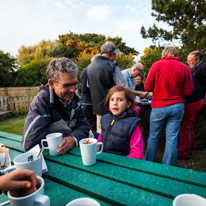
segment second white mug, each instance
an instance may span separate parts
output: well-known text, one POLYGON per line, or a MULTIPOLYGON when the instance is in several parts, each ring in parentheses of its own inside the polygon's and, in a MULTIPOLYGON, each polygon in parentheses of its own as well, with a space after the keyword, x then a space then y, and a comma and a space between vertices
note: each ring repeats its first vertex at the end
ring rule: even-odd
POLYGON ((96 163, 96 155, 98 155, 102 153, 103 149, 103 143, 101 142, 97 143, 97 140, 93 138, 88 138, 80 140, 79 145, 80 145, 80 149, 82 158, 83 164, 88 166, 92 165, 96 163), (98 153, 97 150, 97 146, 100 145, 101 145, 101 149, 98 153), (91 144, 83 144, 87 141, 91 142, 89 143, 91 144))

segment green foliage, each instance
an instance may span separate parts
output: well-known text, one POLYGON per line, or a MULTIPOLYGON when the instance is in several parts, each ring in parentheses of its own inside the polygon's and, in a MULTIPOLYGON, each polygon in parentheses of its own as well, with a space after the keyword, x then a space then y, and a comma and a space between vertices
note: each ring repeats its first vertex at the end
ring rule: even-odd
POLYGON ((19 69, 18 74, 16 80, 16 85, 21 86, 38 86, 42 84, 44 84, 44 86, 47 82, 46 72, 46 68, 48 64, 52 59, 53 58, 49 58, 39 59, 35 58, 29 63, 25 65, 19 69))
MULTIPOLYGON (((140 61, 139 62, 143 63, 144 69, 146 72, 148 74, 151 67, 153 63, 160 60, 161 59, 161 55, 163 50, 163 48, 152 47, 148 48, 146 47, 143 52, 144 53, 143 56, 140 57, 140 61)), ((144 77, 143 82, 146 80, 146 77, 144 77)))
POLYGON ((127 68, 131 66, 133 62, 133 56, 139 54, 134 48, 130 48, 123 42, 121 37, 116 37, 112 38, 110 37, 106 38, 104 35, 100 35, 92 33, 80 34, 73 34, 72 32, 62 35, 58 35, 59 39, 55 41, 47 41, 43 40, 37 45, 30 46, 28 47, 22 46, 19 48, 17 57, 21 68, 17 72, 17 77, 14 85, 25 86, 36 86, 47 82, 45 71, 46 71, 46 67, 52 58, 57 58, 63 56, 72 59, 76 63, 79 70, 78 79, 80 78, 80 75, 84 68, 86 68, 90 63, 91 59, 94 54, 100 53, 100 48, 102 44, 109 40, 113 42, 117 47, 119 53, 117 57, 117 62, 121 69, 127 68))
POLYGON ((201 50, 205 49, 206 41, 206 23, 205 25, 206 19, 206 0, 152 0, 152 9, 156 11, 156 13, 152 12, 152 16, 156 17, 156 21, 161 21, 165 22, 170 26, 171 26, 173 30, 168 32, 167 30, 161 29, 163 28, 158 29, 155 24, 146 31, 143 25, 140 32, 143 38, 152 38, 153 42, 155 43, 162 40, 171 41, 174 39, 179 39, 182 44, 182 48, 188 53, 194 50, 201 50))
POLYGON ((131 68, 132 66, 135 62, 134 63, 134 58, 132 53, 129 53, 127 56, 125 53, 121 53, 119 51, 117 57, 116 62, 118 65, 120 69, 121 70, 128 69, 126 68, 131 68))
POLYGON ((15 69, 17 69, 17 65, 18 66, 16 58, 12 57, 9 53, 4 53, 4 52, 0 50, 0 82, 0 87, 10 87, 14 85, 15 75, 15 69))

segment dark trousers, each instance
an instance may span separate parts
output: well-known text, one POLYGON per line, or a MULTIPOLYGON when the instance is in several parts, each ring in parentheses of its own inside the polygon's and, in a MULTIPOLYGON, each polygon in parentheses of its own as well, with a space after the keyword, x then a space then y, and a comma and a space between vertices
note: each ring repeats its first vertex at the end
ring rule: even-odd
POLYGON ((84 111, 86 115, 87 119, 87 120, 91 126, 93 131, 96 131, 96 115, 94 114, 93 113, 92 105, 83 105, 84 111))
POLYGON ((197 116, 197 118, 195 122, 194 131, 194 147, 201 149, 204 149, 206 145, 206 106, 204 106, 197 116))
POLYGON ((194 123, 197 116, 199 112, 202 108, 203 104, 203 100, 199 100, 199 101, 191 103, 185 104, 184 107, 184 113, 183 118, 180 125, 179 137, 180 141, 180 146, 177 151, 177 154, 184 157, 189 157, 189 154, 192 153, 194 144, 194 132, 193 127, 194 129, 194 123))

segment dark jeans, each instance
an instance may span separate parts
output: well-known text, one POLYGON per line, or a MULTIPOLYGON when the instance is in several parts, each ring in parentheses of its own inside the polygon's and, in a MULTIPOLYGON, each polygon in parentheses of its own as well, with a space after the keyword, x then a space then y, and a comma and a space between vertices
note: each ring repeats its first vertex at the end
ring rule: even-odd
POLYGON ((83 105, 84 111, 86 115, 87 119, 87 120, 91 126, 93 131, 96 131, 96 115, 94 114, 93 113, 92 105, 83 105))
POLYGON ((197 116, 197 118, 195 122, 194 129, 194 148, 204 149, 206 145, 206 106, 204 106, 197 116))

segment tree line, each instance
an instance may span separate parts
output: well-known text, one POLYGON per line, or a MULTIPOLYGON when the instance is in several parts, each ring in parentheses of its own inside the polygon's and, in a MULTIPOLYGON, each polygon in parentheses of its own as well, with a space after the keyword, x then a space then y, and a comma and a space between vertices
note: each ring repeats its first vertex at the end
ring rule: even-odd
MULTIPOLYGON (((27 47, 21 46, 18 51, 16 58, 0 50, 0 87, 23 86, 36 86, 47 83, 47 80, 45 72, 48 64, 53 58, 63 57, 67 57, 71 59, 76 63, 79 70, 78 80, 83 69, 89 65, 91 59, 94 54, 100 53, 100 46, 107 41, 111 41, 118 47, 118 53, 116 61, 121 70, 131 67, 134 63, 134 59, 140 53, 134 49, 128 46, 123 42, 121 37, 110 37, 106 38, 105 36, 92 33, 80 34, 75 34, 71 32, 70 33, 58 36, 58 39, 54 41, 48 41, 42 40, 39 44, 27 47)), ((206 0, 152 0, 152 16, 154 16, 156 21, 162 21, 169 25, 172 29, 172 31, 168 31, 161 28, 157 28, 155 24, 147 30, 142 25, 141 32, 142 38, 152 38, 153 44, 148 47, 146 47, 139 61, 143 64, 147 74, 152 64, 160 59, 162 51, 167 45, 175 45, 174 40, 179 42, 177 48, 180 60, 186 64, 187 56, 191 51, 199 50, 206 55, 206 0)))

